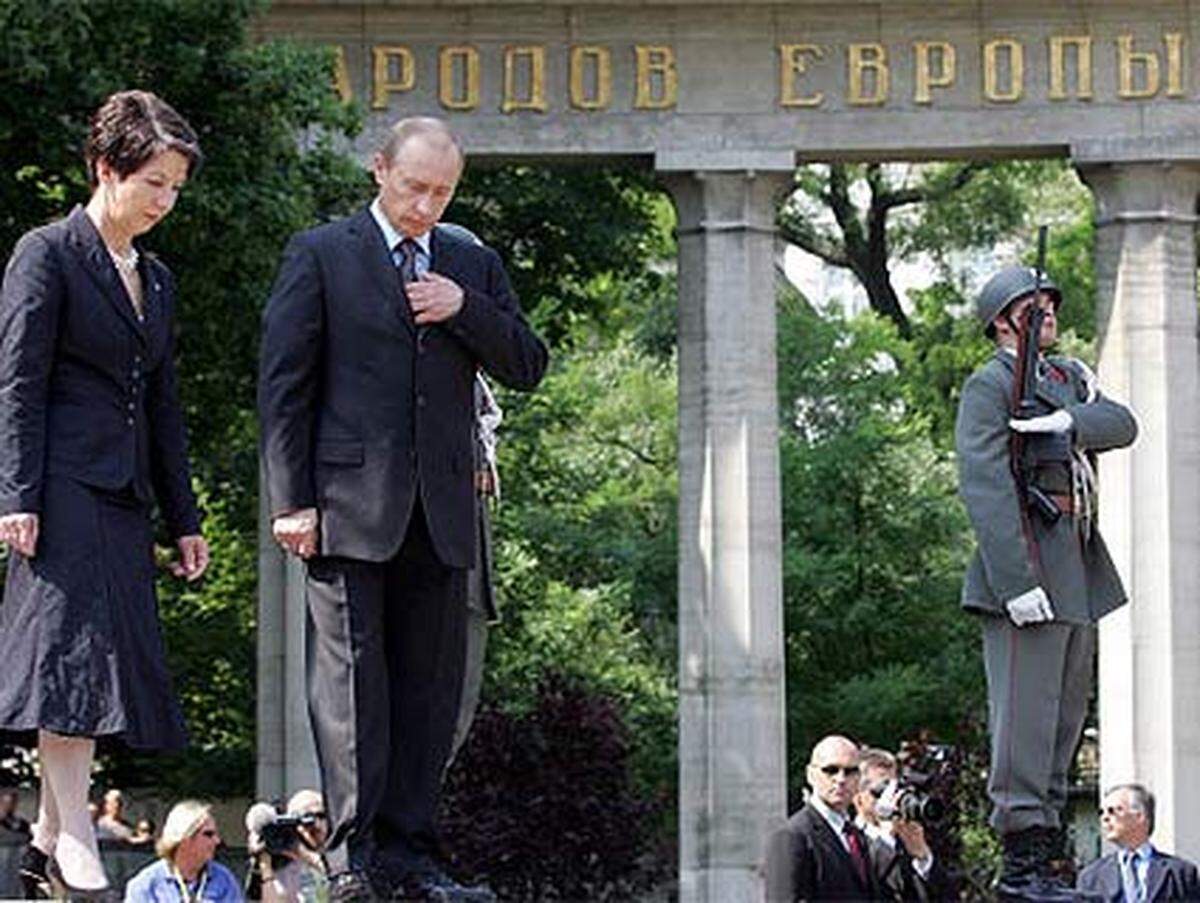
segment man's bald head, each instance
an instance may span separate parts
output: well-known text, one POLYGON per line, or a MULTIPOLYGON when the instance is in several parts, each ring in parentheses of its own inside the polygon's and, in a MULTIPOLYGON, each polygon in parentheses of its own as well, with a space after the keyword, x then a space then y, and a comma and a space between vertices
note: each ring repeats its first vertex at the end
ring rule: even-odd
POLYGON ((809 785, 826 806, 835 811, 845 814, 851 804, 858 789, 860 751, 857 744, 842 735, 830 735, 820 740, 812 749, 807 774, 809 785))

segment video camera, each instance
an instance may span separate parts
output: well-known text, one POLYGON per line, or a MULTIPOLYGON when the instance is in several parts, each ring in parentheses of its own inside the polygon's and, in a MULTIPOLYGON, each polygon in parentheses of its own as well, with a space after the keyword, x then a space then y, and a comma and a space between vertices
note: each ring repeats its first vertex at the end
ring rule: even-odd
POLYGON ((294 850, 304 841, 299 832, 299 828, 314 826, 317 822, 319 817, 310 813, 296 815, 280 813, 269 804, 260 802, 253 805, 248 812, 246 818, 246 828, 251 835, 257 836, 261 850, 274 855, 282 855, 294 850))
POLYGON ((930 795, 925 789, 930 781, 929 777, 907 770, 901 779, 891 781, 875 804, 875 813, 883 819, 897 819, 927 823, 936 823, 946 815, 946 807, 942 801, 930 795))

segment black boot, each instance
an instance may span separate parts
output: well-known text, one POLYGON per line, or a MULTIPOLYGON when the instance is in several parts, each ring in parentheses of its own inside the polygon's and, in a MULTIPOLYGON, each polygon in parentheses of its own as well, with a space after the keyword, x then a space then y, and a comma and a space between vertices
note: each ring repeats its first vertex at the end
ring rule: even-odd
POLYGON ((1004 852, 1001 878, 996 890, 998 898, 1003 901, 1039 901, 1043 903, 1072 903, 1079 898, 1072 888, 1057 878, 1051 876, 1049 855, 1053 844, 1052 829, 1041 827, 1033 827, 1021 831, 1003 835, 1002 840, 1004 852))

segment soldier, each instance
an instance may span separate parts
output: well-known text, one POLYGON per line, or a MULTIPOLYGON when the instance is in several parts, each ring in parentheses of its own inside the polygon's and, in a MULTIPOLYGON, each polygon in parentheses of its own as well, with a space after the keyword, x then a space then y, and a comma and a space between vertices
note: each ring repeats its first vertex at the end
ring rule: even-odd
POLYGON ((1057 340, 1056 313, 1063 296, 1049 279, 1039 284, 1034 270, 1013 266, 994 274, 979 295, 975 312, 997 347, 995 355, 966 380, 955 429, 961 491, 978 544, 964 581, 962 607, 980 617, 989 697, 991 824, 1003 843, 1004 865, 998 890, 1001 898, 1070 900, 1070 892, 1055 874, 1054 860, 1061 858, 1066 834, 1060 817, 1067 798, 1068 769, 1081 734, 1091 687, 1097 620, 1127 601, 1125 590, 1096 527, 1095 454, 1132 444, 1138 428, 1131 410, 1101 394, 1094 373, 1080 360, 1041 354, 1057 340), (1035 416, 1018 419, 1012 414, 1020 328, 1034 303, 1046 312, 1038 344, 1035 416), (1027 484, 1019 487, 1013 457, 1015 432, 1025 447, 1027 484))

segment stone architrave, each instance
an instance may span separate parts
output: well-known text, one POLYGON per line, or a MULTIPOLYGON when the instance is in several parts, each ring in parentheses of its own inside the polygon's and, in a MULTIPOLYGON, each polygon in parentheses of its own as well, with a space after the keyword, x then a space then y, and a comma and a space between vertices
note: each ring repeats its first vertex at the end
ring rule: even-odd
POLYGON ((1193 784, 1200 767, 1200 370, 1198 362, 1195 230, 1197 197, 1200 193, 1200 160, 1171 162, 1155 158, 1163 149, 1109 142, 1074 147, 1074 158, 1097 201, 1096 266, 1100 336, 1099 374, 1104 390, 1132 405, 1141 426, 1134 447, 1102 456, 1100 526, 1129 591, 1132 603, 1102 620, 1100 631, 1100 754, 1102 786, 1134 781, 1146 784, 1158 797, 1154 841, 1193 860, 1200 857, 1200 813, 1193 784))
MULTIPOLYGON (((765 846, 769 832, 784 818, 786 805, 780 517, 774 263, 776 202, 792 178, 791 152, 774 155, 784 171, 672 171, 665 177, 678 211, 679 271, 679 549, 680 899, 713 903, 755 903, 763 898, 765 846)), ((659 171, 697 162, 661 154, 659 171)))

